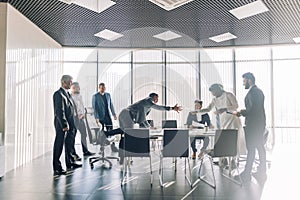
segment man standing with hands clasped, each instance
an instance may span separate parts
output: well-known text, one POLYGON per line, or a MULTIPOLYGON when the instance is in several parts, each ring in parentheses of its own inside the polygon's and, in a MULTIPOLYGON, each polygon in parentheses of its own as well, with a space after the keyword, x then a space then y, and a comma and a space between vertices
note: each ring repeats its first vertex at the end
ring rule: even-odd
POLYGON ((257 169, 257 172, 252 175, 259 180, 266 180, 266 152, 264 146, 264 141, 263 137, 265 130, 266 123, 266 119, 264 105, 264 95, 262 91, 255 84, 255 78, 252 73, 248 72, 248 73, 243 74, 243 84, 245 87, 245 89, 249 89, 244 101, 245 101, 245 106, 247 108, 233 113, 237 116, 245 116, 245 134, 246 144, 248 152, 247 156, 246 165, 244 171, 240 175, 244 183, 251 180, 251 175, 252 167, 255 157, 255 150, 257 149, 259 156, 259 161, 260 163, 257 169))
MULTIPOLYGON (((113 127, 112 123, 111 114, 114 118, 114 120, 117 120, 117 117, 114 108, 111 98, 110 94, 106 92, 106 88, 104 83, 100 83, 98 87, 99 92, 93 95, 92 102, 92 104, 94 111, 96 122, 101 124, 104 129, 105 126, 106 130, 107 131, 111 131, 113 127)), ((118 150, 114 143, 112 143, 111 146, 111 150, 114 152, 118 152, 118 150)))
POLYGON ((53 96, 54 114, 54 123, 56 134, 53 151, 53 165, 54 175, 63 175, 67 172, 63 169, 60 161, 60 157, 62 153, 63 147, 65 147, 65 160, 67 169, 70 170, 73 168, 81 167, 83 165, 76 164, 73 157, 72 153, 74 148, 74 141, 77 130, 75 126, 74 117, 75 109, 71 95, 68 93, 68 89, 70 89, 72 82, 73 78, 69 75, 63 75, 61 79, 61 85, 60 89, 55 92, 53 96))

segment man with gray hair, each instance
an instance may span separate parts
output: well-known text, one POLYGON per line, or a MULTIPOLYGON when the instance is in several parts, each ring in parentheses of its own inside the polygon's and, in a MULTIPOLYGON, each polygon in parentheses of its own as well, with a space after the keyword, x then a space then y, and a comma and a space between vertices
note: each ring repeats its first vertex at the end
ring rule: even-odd
POLYGON ((53 96, 54 114, 54 123, 56 134, 53 150, 53 165, 54 175, 63 175, 67 172, 61 167, 60 157, 62 153, 63 148, 65 145, 65 161, 67 170, 83 166, 75 163, 72 155, 73 143, 75 135, 77 130, 75 126, 74 118, 73 117, 75 112, 73 102, 71 96, 68 92, 71 86, 73 78, 69 75, 63 75, 61 79, 61 87, 55 92, 53 96))

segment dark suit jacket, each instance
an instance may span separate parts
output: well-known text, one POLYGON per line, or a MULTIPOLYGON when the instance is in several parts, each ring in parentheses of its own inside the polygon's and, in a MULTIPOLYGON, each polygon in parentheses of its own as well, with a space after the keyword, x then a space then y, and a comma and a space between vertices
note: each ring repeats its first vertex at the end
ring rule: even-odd
POLYGON ((192 124, 192 120, 193 121, 203 124, 207 123, 205 124, 209 127, 211 123, 209 115, 206 113, 202 115, 202 120, 200 121, 197 120, 197 116, 198 115, 189 113, 186 124, 188 125, 188 127, 192 124))
POLYGON ((245 98, 245 105, 246 109, 241 111, 241 115, 245 117, 245 121, 246 129, 250 131, 254 134, 258 132, 264 131, 266 124, 266 119, 264 105, 264 95, 262 91, 255 85, 249 90, 245 98))
POLYGON ((63 88, 61 88, 55 92, 53 96, 54 110, 54 124, 56 129, 62 131, 63 128, 68 127, 69 127, 69 131, 76 132, 76 129, 74 119, 74 108, 70 98, 63 88))
POLYGON ((150 124, 147 122, 146 117, 150 112, 152 108, 158 110, 166 110, 168 111, 172 109, 170 106, 157 105, 153 102, 151 97, 147 97, 131 105, 127 108, 130 112, 131 116, 135 123, 137 123, 141 125, 143 125, 143 127, 150 127, 150 124))

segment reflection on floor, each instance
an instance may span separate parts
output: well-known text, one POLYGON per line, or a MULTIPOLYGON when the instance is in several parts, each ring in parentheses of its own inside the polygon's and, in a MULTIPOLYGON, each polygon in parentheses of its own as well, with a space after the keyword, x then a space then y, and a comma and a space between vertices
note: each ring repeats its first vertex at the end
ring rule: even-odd
MULTIPOLYGON (((122 175, 122 168, 118 165, 116 160, 113 160, 113 165, 112 169, 106 169, 100 166, 100 163, 96 163, 94 169, 91 169, 87 158, 83 160, 83 167, 65 176, 61 176, 53 177, 52 167, 52 154, 49 153, 13 171, 7 173, 0 181, 0 199, 6 200, 15 199, 45 200, 56 199, 90 199, 144 199, 208 199, 253 200, 260 199, 264 200, 271 199, 299 199, 298 192, 299 169, 299 157, 300 149, 292 145, 285 146, 276 146, 272 154, 272 164, 270 169, 268 169, 268 179, 264 184, 257 182, 253 177, 251 182, 242 186, 237 185, 220 174, 219 167, 215 165, 214 169, 216 176, 217 185, 215 190, 201 180, 192 190, 184 177, 184 159, 178 159, 178 166, 176 174, 174 171, 174 165, 171 158, 164 159, 164 181, 168 183, 162 188, 160 187, 158 174, 159 162, 159 154, 157 150, 152 153, 154 174, 153 187, 150 186, 149 162, 148 158, 134 158, 127 182, 123 187, 119 186, 122 175)), ((191 160, 192 174, 193 180, 197 179, 197 173, 199 165, 199 160, 191 160)), ((110 154, 110 149, 108 148, 108 154, 110 154)), ((209 180, 209 173, 207 177, 209 180)))

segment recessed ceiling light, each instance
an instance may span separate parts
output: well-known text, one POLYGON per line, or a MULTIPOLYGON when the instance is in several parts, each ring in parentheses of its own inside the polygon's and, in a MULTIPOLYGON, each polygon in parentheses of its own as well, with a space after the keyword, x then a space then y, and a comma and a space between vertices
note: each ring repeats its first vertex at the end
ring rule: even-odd
POLYGON ((116 3, 110 0, 72 0, 74 1, 73 3, 85 8, 86 8, 95 12, 100 13, 107 9, 116 4, 116 3))
POLYGON ((171 31, 167 31, 153 36, 154 37, 162 40, 167 41, 178 38, 182 37, 182 36, 171 31))
POLYGON ((58 0, 67 4, 75 3, 74 2, 74 0, 58 0))
POLYGON ((241 19, 243 19, 252 16, 269 11, 269 10, 264 3, 260 0, 253 2, 237 8, 230 10, 229 12, 235 16, 236 18, 241 19))
POLYGON ((168 11, 169 11, 176 8, 188 3, 194 0, 148 0, 151 2, 155 4, 168 11))
POLYGON ((300 43, 300 37, 295 37, 297 38, 293 38, 294 42, 296 43, 300 43))
POLYGON ((112 41, 124 36, 124 35, 107 29, 104 29, 104 30, 98 33, 97 33, 93 35, 107 40, 108 40, 112 41))
POLYGON ((228 32, 226 33, 215 36, 209 38, 209 39, 219 43, 220 42, 221 42, 237 38, 236 36, 228 32))

